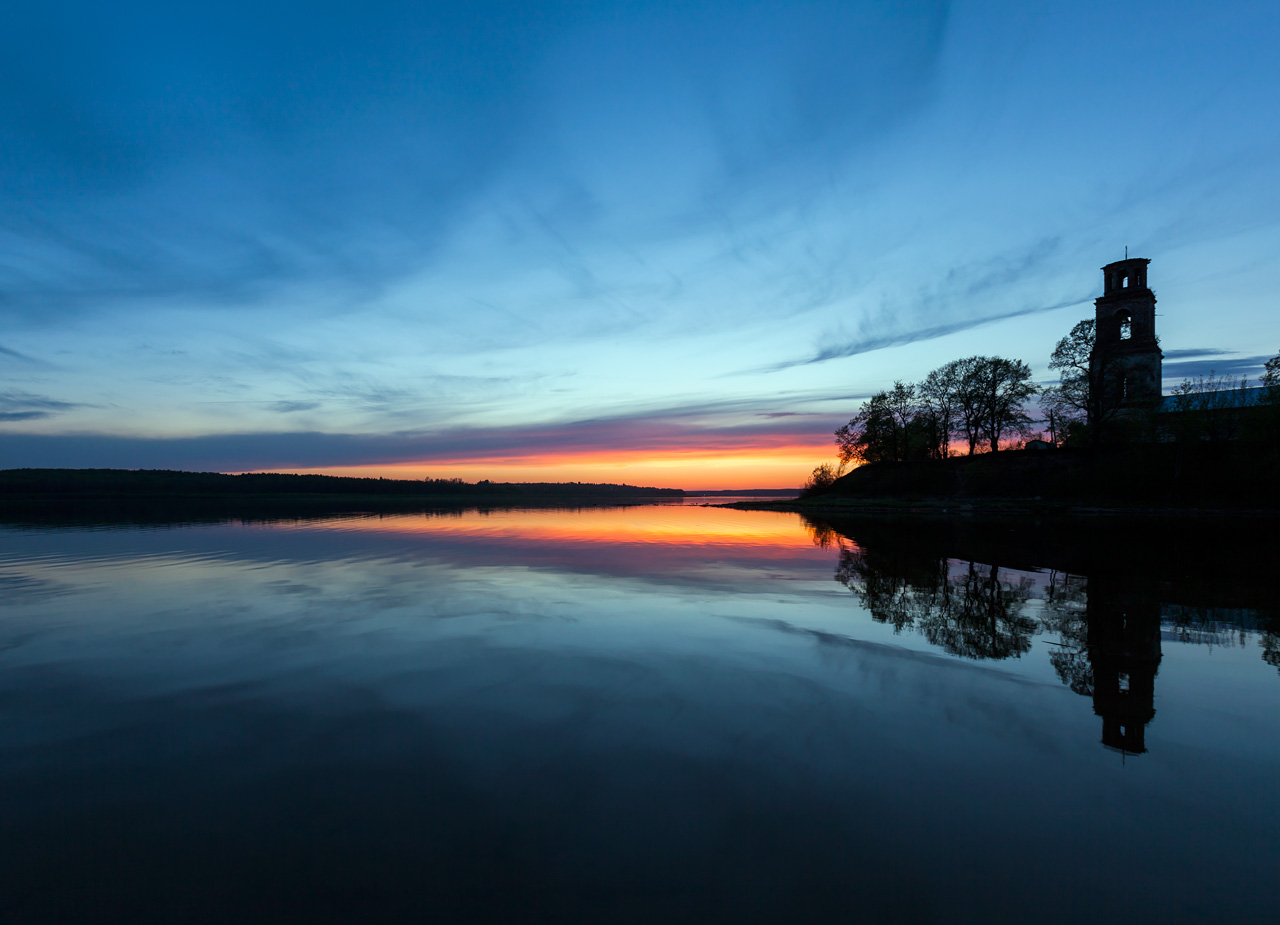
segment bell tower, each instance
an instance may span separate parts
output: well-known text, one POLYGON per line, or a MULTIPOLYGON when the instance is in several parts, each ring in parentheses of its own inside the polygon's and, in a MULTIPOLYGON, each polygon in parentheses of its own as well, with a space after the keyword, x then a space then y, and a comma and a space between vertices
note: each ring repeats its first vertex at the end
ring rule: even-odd
POLYGON ((1108 406, 1121 408, 1158 403, 1162 392, 1162 352, 1155 337, 1155 297, 1147 282, 1148 258, 1127 258, 1102 267, 1104 275, 1104 294, 1095 300, 1096 317, 1095 342, 1091 365, 1091 380, 1103 388, 1108 406))

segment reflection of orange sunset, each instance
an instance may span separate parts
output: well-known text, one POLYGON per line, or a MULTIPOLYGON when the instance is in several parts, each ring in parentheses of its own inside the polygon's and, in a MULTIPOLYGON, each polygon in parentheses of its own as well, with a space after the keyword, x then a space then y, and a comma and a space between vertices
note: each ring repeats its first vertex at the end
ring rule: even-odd
MULTIPOLYGON (((335 519, 324 523, 333 530, 484 539, 498 538, 563 545, 588 544, 670 546, 745 546, 772 549, 813 548, 813 540, 795 514, 673 504, 668 505, 572 510, 525 509, 496 511, 486 514, 472 513, 462 517, 407 515, 335 519)), ((316 522, 309 522, 306 529, 315 529, 316 522)))
POLYGON ((529 455, 504 458, 441 459, 424 462, 290 470, 331 475, 406 479, 439 478, 459 478, 468 481, 488 480, 504 482, 603 482, 696 490, 800 487, 816 464, 833 457, 831 442, 804 444, 746 449, 741 452, 671 449, 629 452, 625 450, 529 455))

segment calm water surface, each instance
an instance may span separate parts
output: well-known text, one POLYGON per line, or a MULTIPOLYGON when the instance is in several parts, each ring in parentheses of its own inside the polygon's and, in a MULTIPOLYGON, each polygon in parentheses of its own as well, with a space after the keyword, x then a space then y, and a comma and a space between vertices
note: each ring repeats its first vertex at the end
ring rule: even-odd
POLYGON ((0 922, 451 921, 1272 921, 1280 904, 1280 639, 1273 549, 1250 537, 1165 526, 815 522, 790 514, 684 506, 395 515, 154 526, 0 526, 0 922))

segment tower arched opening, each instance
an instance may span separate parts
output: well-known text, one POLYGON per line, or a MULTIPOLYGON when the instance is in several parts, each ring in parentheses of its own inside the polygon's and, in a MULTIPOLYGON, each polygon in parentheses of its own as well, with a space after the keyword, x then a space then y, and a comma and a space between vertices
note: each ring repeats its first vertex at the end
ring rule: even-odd
POLYGON ((1123 310, 1116 313, 1117 326, 1120 340, 1129 340, 1132 336, 1132 315, 1127 311, 1123 310))

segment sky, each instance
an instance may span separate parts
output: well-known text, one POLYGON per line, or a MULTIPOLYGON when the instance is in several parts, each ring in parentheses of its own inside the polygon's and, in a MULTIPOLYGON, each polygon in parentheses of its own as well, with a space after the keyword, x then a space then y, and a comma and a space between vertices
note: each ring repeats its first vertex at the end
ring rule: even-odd
POLYGON ((1280 6, 1272 2, 605 2, 376 2, 79 3, 44 0, 0 11, 0 465, 290 471, 519 481, 582 480, 693 488, 794 487, 835 451, 831 434, 874 392, 972 353, 1022 358, 1049 384, 1048 354, 1101 293, 1101 266, 1129 254, 1151 258, 1167 389, 1209 370, 1255 378, 1280 347, 1280 54, 1280 6))

